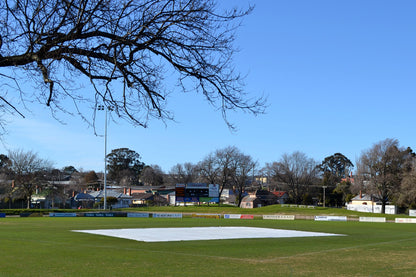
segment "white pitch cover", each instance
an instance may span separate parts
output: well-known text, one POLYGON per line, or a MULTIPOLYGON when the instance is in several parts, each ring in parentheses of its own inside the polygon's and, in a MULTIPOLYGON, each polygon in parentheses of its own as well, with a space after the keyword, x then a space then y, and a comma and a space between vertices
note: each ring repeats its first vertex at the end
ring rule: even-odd
POLYGON ((130 229, 112 229, 90 230, 74 230, 74 232, 78 232, 108 236, 134 240, 138 241, 151 242, 185 241, 200 240, 240 239, 257 238, 279 238, 302 237, 340 236, 343 236, 338 234, 311 232, 304 231, 286 230, 268 228, 246 227, 194 227, 190 228, 152 228, 130 229))

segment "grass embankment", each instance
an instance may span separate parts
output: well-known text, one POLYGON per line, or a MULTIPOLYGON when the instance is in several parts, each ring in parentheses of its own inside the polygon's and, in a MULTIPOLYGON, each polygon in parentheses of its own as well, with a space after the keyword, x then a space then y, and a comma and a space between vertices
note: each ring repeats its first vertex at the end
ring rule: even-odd
POLYGON ((327 215, 346 216, 350 218, 359 218, 360 216, 371 217, 386 217, 387 220, 393 220, 398 217, 409 217, 406 215, 395 215, 379 214, 351 211, 341 208, 329 208, 317 207, 313 208, 301 207, 290 207, 278 205, 272 205, 254 209, 245 209, 233 206, 222 206, 212 205, 210 206, 174 206, 152 207, 134 208, 122 209, 122 211, 141 212, 156 212, 189 213, 202 213, 225 214, 245 214, 262 215, 271 214, 294 215, 298 216, 299 218, 304 217, 310 217, 322 215, 327 215))

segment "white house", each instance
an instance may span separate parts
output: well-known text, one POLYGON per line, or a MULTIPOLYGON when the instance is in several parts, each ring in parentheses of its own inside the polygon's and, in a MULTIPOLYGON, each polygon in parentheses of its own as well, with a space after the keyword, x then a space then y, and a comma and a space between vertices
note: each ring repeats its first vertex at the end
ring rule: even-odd
MULTIPOLYGON (((351 201, 351 202, 346 205, 348 210, 363 212, 376 213, 381 213, 382 209, 382 207, 381 203, 377 197, 373 195, 365 194, 364 194, 360 192, 360 194, 354 197, 351 201)), ((386 205, 385 208, 385 213, 388 214, 396 214, 396 206, 392 205, 386 205)))

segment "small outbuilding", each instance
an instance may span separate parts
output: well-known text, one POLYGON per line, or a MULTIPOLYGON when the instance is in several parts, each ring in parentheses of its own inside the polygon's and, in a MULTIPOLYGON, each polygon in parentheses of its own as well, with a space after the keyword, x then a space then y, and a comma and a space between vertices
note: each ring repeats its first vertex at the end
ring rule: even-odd
POLYGON ((270 192, 266 190, 257 190, 257 191, 248 195, 243 198, 240 204, 241 209, 242 208, 256 208, 271 205, 278 204, 278 197, 271 192, 270 192))

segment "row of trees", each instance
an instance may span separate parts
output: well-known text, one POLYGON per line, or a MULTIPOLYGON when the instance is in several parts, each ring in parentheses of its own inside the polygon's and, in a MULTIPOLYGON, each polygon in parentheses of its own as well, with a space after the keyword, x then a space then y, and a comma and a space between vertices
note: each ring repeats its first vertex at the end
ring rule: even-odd
POLYGON ((382 210, 384 214, 386 204, 391 203, 405 208, 416 207, 416 155, 410 147, 400 147, 398 139, 385 139, 364 150, 356 162, 356 171, 353 175, 354 164, 341 153, 336 153, 319 162, 298 151, 289 154, 285 154, 276 162, 268 163, 261 169, 251 156, 244 154, 235 147, 228 147, 208 154, 203 160, 196 164, 185 163, 174 166, 170 172, 170 176, 180 183, 199 182, 215 183, 220 184, 220 193, 226 187, 235 189, 238 193, 238 197, 241 201, 241 192, 249 186, 261 187, 265 185, 269 188, 287 191, 290 197, 290 202, 298 204, 315 204, 323 199, 323 188, 327 189, 328 193, 326 204, 333 206, 343 206, 360 192, 372 195, 382 206, 382 210), (262 183, 266 180, 267 184, 262 183))
MULTIPOLYGON (((386 139, 363 151, 356 163, 356 170, 353 177, 352 171, 355 166, 349 159, 340 153, 329 156, 319 163, 302 152, 296 151, 290 154, 283 154, 278 161, 267 163, 262 167, 249 155, 245 154, 236 147, 231 146, 211 152, 197 164, 188 163, 178 164, 172 167, 169 173, 164 173, 158 165, 144 165, 138 153, 127 148, 114 149, 107 155, 107 169, 109 182, 125 187, 142 185, 151 186, 169 185, 173 186, 177 183, 205 182, 219 184, 221 195, 225 188, 233 189, 237 194, 237 204, 242 198, 242 193, 249 188, 259 189, 264 188, 288 191, 290 203, 305 204, 315 204, 323 200, 323 187, 327 188, 326 205, 342 206, 360 191, 373 195, 381 202, 384 211, 385 204, 391 202, 404 207, 416 207, 416 162, 415 153, 409 148, 400 147, 396 139, 386 139)), ((74 191, 80 191, 84 189, 96 190, 102 188, 102 178, 95 171, 79 172, 71 165, 61 170, 53 169, 51 162, 38 157, 36 153, 30 151, 16 150, 0 156, 0 171, 2 183, 0 191, 3 200, 15 198, 24 199, 29 208, 31 198, 38 187, 56 194, 59 190, 54 182, 73 178, 77 187, 67 188, 67 195, 74 191)))
MULTIPOLYGON (((33 194, 37 193, 41 191, 53 197, 66 198, 75 192, 80 192, 84 190, 99 190, 102 186, 101 179, 95 171, 80 172, 72 166, 67 166, 61 170, 53 168, 53 163, 48 160, 40 158, 36 152, 19 149, 9 151, 8 155, 0 154, 0 200, 7 201, 10 206, 12 200, 21 200, 25 202, 28 209, 30 207, 33 194), (67 186, 65 191, 64 187, 58 184, 71 179, 71 186, 67 186)), ((109 179, 118 184, 126 186, 139 185, 139 177, 144 167, 144 163, 140 162, 140 155, 134 151, 124 148, 114 150, 107 156, 108 168, 107 168, 109 179)))

